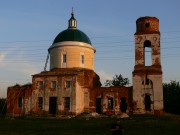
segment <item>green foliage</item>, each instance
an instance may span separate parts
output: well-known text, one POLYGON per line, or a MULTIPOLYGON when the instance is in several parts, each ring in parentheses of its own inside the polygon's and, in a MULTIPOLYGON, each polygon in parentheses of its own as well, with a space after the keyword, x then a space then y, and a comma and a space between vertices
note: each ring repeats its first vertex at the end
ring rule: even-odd
POLYGON ((0 116, 2 116, 6 114, 6 99, 4 98, 0 98, 0 116))
POLYGON ((129 81, 129 79, 128 78, 124 78, 121 74, 119 75, 115 75, 115 77, 113 77, 113 80, 106 80, 105 85, 106 86, 110 86, 108 87, 113 86, 125 86, 130 84, 129 81))
POLYGON ((171 79, 170 83, 165 83, 163 84, 163 88, 175 91, 180 91, 180 83, 175 80, 173 82, 171 79))
POLYGON ((175 80, 176 81, 172 81, 171 79, 170 83, 164 83, 163 86, 163 92, 164 96, 163 94, 164 100, 164 110, 167 112, 171 113, 180 114, 180 103, 179 105, 180 101, 180 83, 175 80))

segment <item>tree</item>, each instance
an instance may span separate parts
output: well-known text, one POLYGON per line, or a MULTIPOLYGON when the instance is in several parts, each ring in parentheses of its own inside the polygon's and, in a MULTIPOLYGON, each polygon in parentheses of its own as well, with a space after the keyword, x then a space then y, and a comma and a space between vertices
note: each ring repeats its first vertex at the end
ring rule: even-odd
POLYGON ((6 113, 6 99, 4 98, 0 98, 0 116, 4 116, 6 113))
POLYGON ((171 113, 180 114, 180 103, 179 105, 180 101, 180 83, 175 80, 176 81, 172 81, 171 79, 170 83, 163 83, 163 89, 164 105, 164 110, 167 112, 171 113))
POLYGON ((119 75, 115 75, 115 77, 113 77, 113 80, 106 80, 105 84, 104 82, 105 86, 110 86, 108 87, 113 86, 125 86, 130 84, 129 81, 129 79, 128 78, 124 78, 121 74, 119 75))

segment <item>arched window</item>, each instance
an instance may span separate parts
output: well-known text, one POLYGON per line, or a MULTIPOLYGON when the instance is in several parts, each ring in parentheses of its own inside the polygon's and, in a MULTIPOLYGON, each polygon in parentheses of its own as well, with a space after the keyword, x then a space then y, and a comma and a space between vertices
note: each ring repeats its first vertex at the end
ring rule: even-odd
POLYGON ((142 85, 151 85, 152 87, 153 84, 151 80, 147 78, 146 79, 142 81, 142 85))
POLYGON ((152 64, 152 51, 151 42, 148 40, 147 39, 144 43, 144 60, 145 66, 151 66, 152 64))

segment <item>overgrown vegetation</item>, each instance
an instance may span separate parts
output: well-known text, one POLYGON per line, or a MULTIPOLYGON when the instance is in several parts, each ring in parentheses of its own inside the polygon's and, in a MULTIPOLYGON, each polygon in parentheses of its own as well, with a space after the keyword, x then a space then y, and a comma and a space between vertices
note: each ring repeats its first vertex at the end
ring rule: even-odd
POLYGON ((4 98, 0 98, 0 116, 5 116, 6 114, 6 99, 4 98))
POLYGON ((170 83, 164 83, 163 86, 163 92, 164 96, 163 94, 164 100, 164 110, 167 112, 171 113, 180 114, 180 83, 176 81, 170 81, 170 83))
POLYGON ((114 76, 112 80, 106 80, 105 84, 104 82, 105 86, 109 86, 107 87, 113 86, 125 86, 130 84, 129 79, 128 78, 124 78, 121 74, 119 75, 115 75, 115 78, 114 76))
MULTIPOLYGON (((0 119, 0 135, 111 135, 110 127, 113 122, 115 121, 115 117, 92 118, 87 120, 87 119, 79 117, 75 117, 77 118, 67 119, 45 118, 39 118, 9 119, 0 119)), ((121 122, 125 129, 124 135, 177 135, 180 131, 179 124, 180 126, 180 116, 172 115, 168 116, 164 116, 142 115, 134 115, 129 118, 123 119, 121 119, 121 122)))

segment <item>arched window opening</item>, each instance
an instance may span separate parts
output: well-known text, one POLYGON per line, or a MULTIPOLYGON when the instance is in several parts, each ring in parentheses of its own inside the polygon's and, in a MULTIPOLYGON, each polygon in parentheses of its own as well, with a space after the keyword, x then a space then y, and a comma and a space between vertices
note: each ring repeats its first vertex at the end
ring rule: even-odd
POLYGON ((145 65, 146 66, 151 66, 152 64, 152 53, 151 42, 148 40, 147 39, 144 43, 144 55, 145 59, 144 57, 145 65))
POLYGON ((144 83, 144 79, 142 82, 142 85, 152 85, 152 81, 150 79, 146 78, 144 83))

